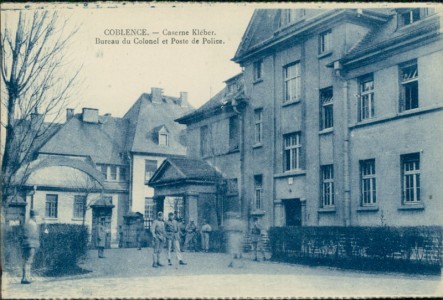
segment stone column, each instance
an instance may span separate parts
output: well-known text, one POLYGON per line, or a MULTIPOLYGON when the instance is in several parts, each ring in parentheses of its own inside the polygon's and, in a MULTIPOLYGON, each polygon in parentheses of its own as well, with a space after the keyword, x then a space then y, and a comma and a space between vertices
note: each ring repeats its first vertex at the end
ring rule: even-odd
POLYGON ((191 218, 194 220, 195 224, 199 224, 198 215, 198 194, 188 194, 184 196, 185 200, 185 220, 187 224, 191 218))

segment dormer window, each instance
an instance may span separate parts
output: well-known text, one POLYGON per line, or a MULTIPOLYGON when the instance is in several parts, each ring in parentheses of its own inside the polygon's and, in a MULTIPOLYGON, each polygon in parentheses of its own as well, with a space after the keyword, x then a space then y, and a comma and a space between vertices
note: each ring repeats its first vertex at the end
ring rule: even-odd
POLYGON ((169 130, 167 129, 165 125, 163 125, 156 127, 154 130, 154 140, 161 146, 168 146, 169 144, 169 130))
POLYGON ((166 133, 159 133, 159 145, 166 146, 168 145, 168 134, 166 133))
POLYGON ((430 15, 434 12, 434 8, 415 8, 411 9, 403 9, 399 11, 399 26, 404 26, 409 25, 422 19, 430 15))
POLYGON ((285 26, 303 19, 305 17, 306 11, 305 9, 283 9, 281 13, 280 22, 279 27, 283 27, 285 26))

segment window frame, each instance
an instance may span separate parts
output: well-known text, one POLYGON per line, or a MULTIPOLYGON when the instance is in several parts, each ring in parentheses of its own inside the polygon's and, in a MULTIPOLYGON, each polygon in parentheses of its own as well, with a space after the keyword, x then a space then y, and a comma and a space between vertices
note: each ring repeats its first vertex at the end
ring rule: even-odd
POLYGON ((85 195, 74 195, 73 210, 73 219, 81 219, 83 218, 86 211, 86 206, 87 200, 85 195), (82 208, 79 208, 79 204, 81 204, 81 207, 82 208), (79 203, 80 201, 77 200, 81 200, 81 202, 82 203, 79 203))
POLYGON ((330 129, 334 128, 334 98, 333 87, 332 86, 325 88, 321 89, 319 93, 320 103, 320 130, 323 130, 330 129), (326 97, 325 94, 330 92, 331 93, 331 97, 326 97))
POLYGON ((367 207, 368 206, 377 206, 377 199, 376 176, 376 168, 375 159, 368 159, 359 161, 360 169, 360 200, 361 206, 367 207))
POLYGON ((401 181, 402 201, 402 205, 414 205, 422 203, 422 198, 421 196, 422 192, 420 174, 421 176, 420 165, 421 158, 419 152, 406 154, 401 155, 401 181), (412 200, 409 200, 407 195, 411 196, 411 193, 407 191, 410 190, 412 189, 412 200), (409 170, 406 169, 407 164, 411 164, 409 170), (412 178, 412 185, 410 184, 411 180, 407 180, 412 178))
POLYGON ((358 121, 363 121, 369 119, 375 118, 375 84, 374 77, 373 73, 369 73, 359 78, 359 86, 358 109, 358 121), (372 85, 369 87, 366 85, 372 81, 372 85), (366 99, 367 105, 364 104, 366 99), (367 111, 363 109, 367 107, 367 111))
POLYGON ((257 144, 262 144, 263 138, 263 110, 262 108, 258 108, 254 110, 254 124, 255 122, 254 130, 254 142, 257 146, 257 144))
POLYGON ((152 177, 158 168, 158 161, 153 159, 145 159, 144 179, 145 184, 148 184, 149 181, 152 177), (151 167, 154 165, 154 161, 156 166, 154 171, 152 171, 148 170, 148 166, 151 167), (149 165, 150 164, 152 165, 149 165))
POLYGON ((160 146, 168 146, 169 144, 169 137, 167 133, 159 133, 158 137, 158 141, 160 146), (164 137, 164 140, 162 140, 162 137, 164 137))
POLYGON ((210 132, 209 128, 211 128, 207 125, 204 125, 200 127, 200 151, 201 157, 205 157, 210 156, 211 152, 210 145, 210 132))
POLYGON ((58 218, 58 195, 56 194, 46 194, 45 205, 45 218, 49 218, 56 219, 58 218), (51 199, 47 198, 49 197, 54 197, 51 199))
POLYGON ((263 79, 263 60, 261 59, 258 60, 253 62, 253 81, 255 82, 259 81, 263 79))
POLYGON ((240 144, 240 120, 238 116, 234 115, 229 117, 229 151, 235 151, 239 150, 240 144))
POLYGON ((144 214, 143 213, 144 224, 144 228, 146 228, 150 229, 154 220, 155 220, 155 202, 153 198, 151 197, 145 197, 144 214))
POLYGON ((284 172, 289 172, 301 170, 301 153, 302 149, 301 138, 301 132, 299 131, 297 132, 288 133, 283 135, 283 166, 284 172), (291 138, 294 138, 294 143, 292 142, 291 138))
POLYGON ((417 60, 412 60, 399 65, 400 92, 400 112, 408 111, 411 110, 416 109, 420 107, 419 82, 419 72, 417 60), (412 75, 405 78, 405 74, 407 74, 406 69, 414 68, 415 66, 415 71, 412 75), (407 92, 411 87, 411 92, 407 93, 407 92), (414 88, 416 91, 414 94, 412 91, 414 88), (414 99, 412 98, 417 97, 414 99))
POLYGON ((301 97, 302 88, 301 77, 301 65, 300 61, 296 61, 283 66, 283 70, 284 90, 283 103, 287 103, 299 100, 301 97), (290 78, 289 71, 293 67, 295 68, 294 73, 290 78), (294 93, 296 95, 291 95, 294 93), (294 86, 291 85, 294 84, 294 86))
POLYGON ((324 31, 319 34, 319 41, 318 54, 320 55, 331 52, 332 50, 332 29, 330 29, 325 31, 324 31))
POLYGON ((263 208, 263 175, 261 174, 256 174, 258 175, 254 175, 254 208, 258 210, 259 210, 263 208))
POLYGON ((332 163, 327 165, 322 165, 320 169, 321 181, 321 208, 335 208, 335 189, 334 170, 334 166, 332 163))

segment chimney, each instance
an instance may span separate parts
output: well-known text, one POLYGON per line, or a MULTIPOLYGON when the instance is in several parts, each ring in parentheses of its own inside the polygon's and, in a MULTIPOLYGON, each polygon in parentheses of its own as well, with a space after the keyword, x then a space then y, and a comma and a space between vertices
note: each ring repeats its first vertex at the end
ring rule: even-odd
POLYGON ((83 122, 90 123, 98 124, 98 109, 88 108, 83 108, 82 111, 82 118, 83 122))
POLYGON ((72 108, 67 108, 66 111, 66 122, 70 120, 74 115, 74 109, 72 108))
POLYGON ((188 97, 188 93, 183 91, 180 92, 180 97, 178 102, 180 106, 184 107, 188 106, 188 102, 187 101, 188 97))
POLYGON ((154 87, 152 87, 151 90, 151 99, 152 103, 162 103, 162 97, 163 89, 154 87))
MULTIPOLYGON (((44 117, 43 115, 38 113, 39 112, 34 112, 30 114, 31 122, 31 127, 39 127, 43 122, 44 121, 44 117)), ((35 128, 37 129, 39 128, 35 128)))

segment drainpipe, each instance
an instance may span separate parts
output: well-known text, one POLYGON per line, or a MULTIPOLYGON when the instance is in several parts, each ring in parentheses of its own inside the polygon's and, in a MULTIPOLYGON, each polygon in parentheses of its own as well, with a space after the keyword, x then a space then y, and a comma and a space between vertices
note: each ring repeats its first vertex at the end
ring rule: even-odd
POLYGON ((344 226, 350 226, 351 222, 351 210, 350 187, 350 167, 349 142, 348 113, 348 83, 342 72, 342 64, 337 60, 334 64, 334 70, 337 77, 342 80, 343 86, 342 85, 343 93, 343 104, 344 116, 343 121, 344 125, 343 134, 343 139, 344 143, 343 148, 344 172, 344 226))
POLYGON ((132 190, 133 186, 133 159, 130 152, 129 153, 128 151, 127 156, 129 163, 129 195, 128 208, 128 212, 125 213, 127 213, 132 211, 132 198, 133 194, 132 190))
POLYGON ((248 216, 248 210, 249 206, 244 196, 244 190, 245 192, 244 184, 244 180, 245 176, 244 171, 244 119, 242 111, 240 111, 238 106, 238 102, 234 99, 232 102, 232 107, 235 113, 238 115, 240 126, 239 149, 240 153, 240 193, 239 197, 241 208, 241 213, 243 220, 247 220, 248 216))

